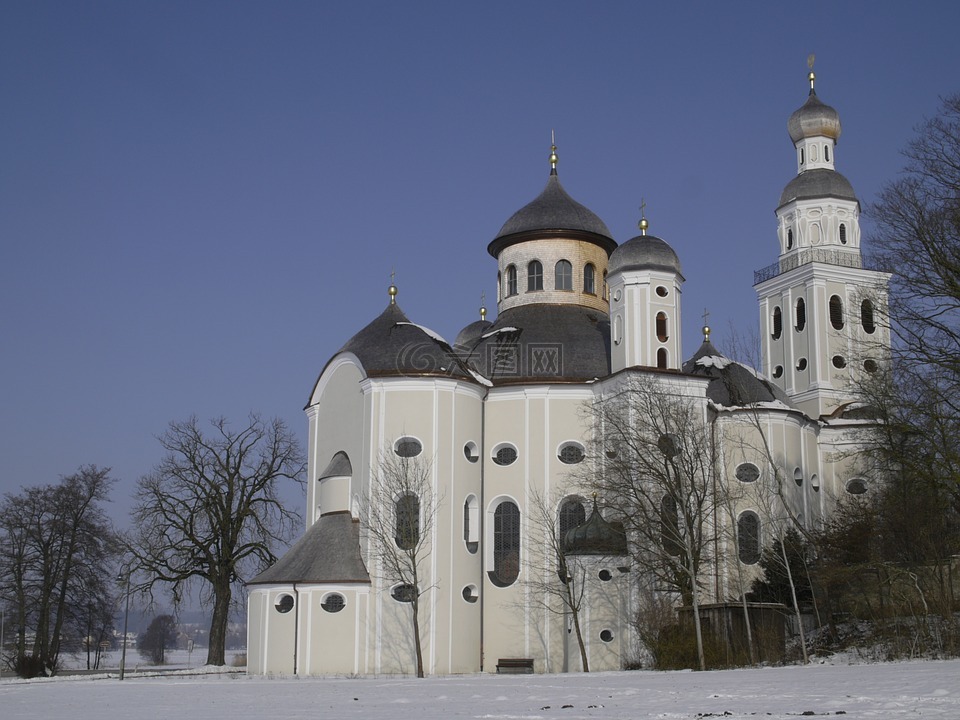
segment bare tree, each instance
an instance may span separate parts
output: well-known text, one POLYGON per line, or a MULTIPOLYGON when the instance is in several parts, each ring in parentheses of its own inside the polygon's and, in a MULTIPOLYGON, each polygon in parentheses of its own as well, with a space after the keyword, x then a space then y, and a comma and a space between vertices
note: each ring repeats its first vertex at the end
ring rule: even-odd
POLYGON ((417 678, 424 678, 424 671, 420 623, 421 615, 421 599, 434 585, 430 580, 425 567, 431 552, 437 514, 443 498, 434 487, 432 463, 421 456, 403 457, 386 450, 381 453, 377 466, 372 474, 370 490, 363 498, 364 511, 361 516, 361 526, 366 533, 370 548, 372 571, 385 584, 392 587, 396 598, 409 604, 411 609, 411 632, 415 650, 417 678))
POLYGON ((700 669, 706 668, 699 610, 701 589, 707 569, 715 560, 716 539, 714 525, 719 503, 713 473, 713 446, 708 429, 705 405, 660 379, 631 375, 611 394, 598 399, 587 410, 599 436, 606 442, 606 451, 594 469, 598 488, 605 501, 622 521, 632 543, 636 565, 643 572, 655 578, 661 587, 679 594, 683 604, 691 607, 700 669))
POLYGON ((224 666, 227 629, 234 590, 242 586, 244 576, 261 571, 277 560, 275 549, 287 540, 300 519, 298 513, 283 506, 277 494, 281 481, 303 483, 305 460, 298 441, 281 420, 264 421, 252 414, 245 426, 236 431, 224 417, 211 421, 211 432, 205 434, 196 418, 172 423, 159 440, 167 454, 152 472, 139 480, 133 514, 134 531, 129 543, 130 569, 139 579, 133 591, 147 594, 152 600, 155 587, 170 587, 176 607, 192 581, 201 581, 201 598, 213 604, 207 664, 224 666))
POLYGON ((528 524, 530 539, 527 544, 527 570, 523 584, 532 591, 529 596, 542 607, 545 611, 570 617, 578 644, 582 671, 589 672, 589 663, 581 626, 581 611, 585 599, 586 579, 586 566, 569 562, 564 544, 566 532, 585 521, 586 515, 583 503, 566 492, 548 498, 534 489, 529 499, 528 524))
POLYGON ((14 660, 22 668, 32 667, 31 672, 50 674, 55 672, 65 638, 81 636, 86 627, 85 614, 92 608, 101 613, 112 605, 107 581, 119 552, 119 543, 103 508, 114 480, 109 475, 110 470, 90 465, 62 478, 58 484, 27 488, 18 495, 6 495, 0 506, 0 592, 11 606, 16 632, 14 660))

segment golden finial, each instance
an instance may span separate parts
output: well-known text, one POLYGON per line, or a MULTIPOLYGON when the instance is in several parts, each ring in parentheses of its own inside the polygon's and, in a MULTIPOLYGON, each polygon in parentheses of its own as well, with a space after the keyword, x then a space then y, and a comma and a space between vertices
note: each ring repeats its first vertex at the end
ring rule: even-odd
POLYGON ((649 224, 645 217, 645 210, 646 204, 642 197, 641 199, 641 219, 638 223, 638 227, 640 230, 642 235, 646 236, 646 232, 649 226, 649 224))
POLYGON ((390 304, 395 306, 396 302, 396 297, 398 293, 398 288, 394 285, 395 276, 395 272, 393 269, 391 272, 391 284, 388 289, 388 294, 390 297, 390 304))
POLYGON ((487 310, 485 306, 485 292, 483 292, 481 296, 480 318, 483 322, 486 316, 487 310))
POLYGON ((551 173, 555 175, 558 161, 557 148, 555 142, 555 131, 551 129, 551 152, 549 157, 549 161, 551 165, 551 173))
POLYGON ((704 324, 702 330, 704 337, 704 342, 709 342, 710 338, 711 329, 707 323, 708 322, 709 314, 708 310, 705 308, 702 316, 704 324))
POLYGON ((813 70, 815 59, 815 54, 810 54, 807 59, 807 63, 810 70, 808 77, 810 84, 810 93, 815 94, 814 86, 815 84, 815 74, 813 70))

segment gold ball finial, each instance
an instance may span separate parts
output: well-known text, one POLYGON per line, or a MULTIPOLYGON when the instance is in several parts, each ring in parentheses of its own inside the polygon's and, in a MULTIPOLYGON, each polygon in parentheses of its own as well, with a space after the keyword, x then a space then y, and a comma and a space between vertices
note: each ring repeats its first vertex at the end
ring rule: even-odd
POLYGON ((649 226, 647 219, 642 217, 638 224, 640 230, 642 235, 646 235, 646 232, 649 226))
POLYGON ((811 53, 808 57, 807 62, 810 71, 808 75, 808 79, 810 84, 810 92, 814 94, 815 74, 813 70, 815 59, 815 55, 811 53))
POLYGON ((704 338, 704 342, 709 342, 710 338, 711 329, 708 325, 704 325, 702 329, 703 334, 704 338))
POLYGON ((551 169, 555 171, 557 166, 558 160, 557 149, 555 145, 551 145, 551 152, 549 157, 549 161, 551 165, 551 169))
POLYGON ((398 293, 398 289, 395 285, 391 284, 388 289, 388 294, 390 297, 390 304, 392 305, 396 304, 396 297, 398 293))
POLYGON ((487 311, 486 307, 481 306, 480 309, 480 317, 481 321, 484 321, 486 317, 487 311))

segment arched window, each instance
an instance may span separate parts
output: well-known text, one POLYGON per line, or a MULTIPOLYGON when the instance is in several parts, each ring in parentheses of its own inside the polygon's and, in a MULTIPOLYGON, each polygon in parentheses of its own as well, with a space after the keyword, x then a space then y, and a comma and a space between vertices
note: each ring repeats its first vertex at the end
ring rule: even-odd
POLYGON ((839 226, 839 239, 841 244, 847 244, 846 230, 846 226, 842 222, 839 226))
POLYGON ((608 272, 604 269, 602 277, 603 281, 602 294, 603 299, 608 299, 608 293, 607 278, 608 272))
POLYGON ((566 260, 561 260, 556 263, 555 270, 555 289, 569 291, 573 289, 572 282, 572 266, 570 262, 566 260))
POLYGON ((505 296, 509 297, 517 294, 517 268, 513 265, 509 265, 506 271, 506 281, 505 296))
POLYGON ((528 264, 527 273, 527 291, 534 291, 543 290, 543 270, 541 262, 537 260, 533 260, 528 264))
POLYGON ((662 548, 669 556, 680 556, 682 547, 677 502, 672 496, 666 495, 661 499, 660 516, 660 531, 662 548))
POLYGON ((829 308, 830 322, 834 329, 839 330, 843 329, 844 325, 844 316, 842 299, 837 295, 832 295, 829 301, 829 308))
POLYGON ((759 561, 761 553, 760 534, 760 521, 758 515, 752 511, 746 511, 740 514, 737 523, 737 529, 739 556, 740 561, 745 564, 755 564, 759 561))
POLYGON ((662 369, 666 369, 668 365, 668 359, 667 350, 664 348, 659 348, 657 352, 657 368, 662 369))
POLYGON ((803 165, 805 161, 804 153, 804 149, 802 147, 800 150, 800 164, 803 165))
POLYGON ((502 276, 500 272, 498 272, 497 277, 498 299, 497 297, 499 303, 502 299, 502 276))
POLYGON ((464 530, 464 539, 467 549, 470 553, 476 553, 478 548, 479 534, 479 511, 477 497, 471 493, 466 499, 464 505, 464 516, 463 520, 464 530))
POLYGON ((797 332, 802 332, 805 327, 806 321, 805 302, 803 298, 798 298, 796 305, 796 310, 795 327, 797 332))
POLYGON ((576 498, 568 498, 560 506, 558 522, 558 539, 561 544, 569 531, 578 527, 585 522, 586 516, 585 509, 582 502, 576 498))
POLYGON ((782 334, 782 313, 780 307, 776 306, 773 311, 772 323, 773 327, 772 336, 775 340, 780 338, 782 334))
POLYGON ((864 331, 870 334, 874 333, 876 328, 874 314, 874 307, 872 301, 869 299, 864 299, 861 305, 861 321, 864 331))
POLYGON ((656 332, 658 340, 665 343, 668 339, 667 328, 667 315, 663 312, 658 312, 655 319, 656 332))
POLYGON ((793 246, 793 230, 788 228, 787 235, 787 250, 790 250, 793 246))
POLYGON ((420 503, 416 495, 412 493, 407 493, 400 496, 395 502, 395 541, 398 547, 403 550, 410 550, 416 546, 420 539, 419 522, 420 503))
POLYGON ((584 266, 583 277, 583 292, 591 295, 596 294, 595 283, 595 268, 593 264, 588 263, 584 266))
POLYGON ((499 504, 494 513, 493 544, 493 579, 495 583, 502 587, 509 585, 516 581, 519 573, 520 533, 520 513, 516 504, 511 501, 504 501, 499 504))
POLYGON ((824 160, 829 163, 830 158, 830 154, 829 147, 830 146, 826 145, 824 147, 824 160))

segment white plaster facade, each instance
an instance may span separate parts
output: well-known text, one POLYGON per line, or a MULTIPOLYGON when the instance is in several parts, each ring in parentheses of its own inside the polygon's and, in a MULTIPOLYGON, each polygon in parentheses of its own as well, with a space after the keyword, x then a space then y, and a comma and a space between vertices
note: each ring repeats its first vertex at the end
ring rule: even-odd
MULTIPOLYGON (((572 471, 580 452, 596 457, 603 442, 585 422, 583 408, 631 376, 655 377, 697 403, 716 443, 719 484, 736 488, 728 517, 713 518, 722 551, 712 566, 703 600, 734 600, 756 570, 756 561, 733 547, 739 523, 756 514, 760 547, 772 540, 771 523, 790 521, 814 527, 830 513, 833 500, 858 481, 854 432, 862 422, 842 412, 852 397, 848 379, 889 342, 882 328, 865 329, 862 305, 867 299, 879 310, 886 302, 886 276, 862 268, 858 201, 833 167, 840 118, 812 96, 790 121, 799 168, 777 210, 780 261, 758 281, 763 377, 724 358, 708 341, 684 364, 680 342, 682 281, 679 259, 667 243, 646 233, 618 245, 598 217, 571 199, 558 183, 555 150, 545 192, 509 219, 488 249, 498 262, 498 318, 469 324, 451 347, 407 320, 392 298, 385 311, 345 345, 324 367, 309 398, 309 483, 306 502, 307 532, 283 559, 249 583, 248 668, 254 674, 414 673, 409 603, 399 600, 377 566, 377 554, 362 526, 381 454, 413 441, 429 461, 431 492, 438 503, 422 577, 421 634, 426 674, 494 672, 501 658, 528 658, 537 672, 575 671, 581 667, 568 613, 535 590, 537 575, 550 573, 532 560, 550 550, 531 513, 537 498, 549 498, 559 514, 562 500, 574 498, 589 510, 589 491, 572 471), (777 497, 783 506, 772 510, 769 488, 775 477, 787 479, 777 497), (570 286, 554 270, 564 260, 571 265, 570 286), (530 280, 533 262, 540 263, 542 287, 530 280), (797 301, 804 300, 804 327, 797 329, 797 301), (519 518, 515 545, 510 534, 511 518, 519 518)), ((631 629, 638 579, 627 556, 583 555, 571 559, 589 580, 581 622, 592 670, 619 669, 636 651, 631 629)))

